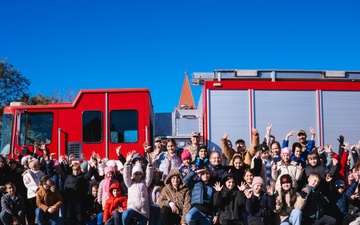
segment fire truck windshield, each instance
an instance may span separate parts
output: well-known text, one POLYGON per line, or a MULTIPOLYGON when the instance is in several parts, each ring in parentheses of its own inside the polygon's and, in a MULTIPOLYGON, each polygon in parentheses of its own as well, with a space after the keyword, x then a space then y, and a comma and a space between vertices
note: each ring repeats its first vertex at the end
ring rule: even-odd
POLYGON ((4 114, 3 116, 2 127, 1 146, 1 150, 0 154, 3 155, 7 155, 10 153, 10 149, 12 133, 13 115, 11 114, 4 114))
POLYGON ((18 143, 21 145, 31 145, 35 142, 43 142, 47 144, 51 142, 52 131, 53 121, 53 114, 49 112, 48 113, 43 112, 39 113, 25 113, 21 114, 20 123, 20 134, 18 137, 18 143))

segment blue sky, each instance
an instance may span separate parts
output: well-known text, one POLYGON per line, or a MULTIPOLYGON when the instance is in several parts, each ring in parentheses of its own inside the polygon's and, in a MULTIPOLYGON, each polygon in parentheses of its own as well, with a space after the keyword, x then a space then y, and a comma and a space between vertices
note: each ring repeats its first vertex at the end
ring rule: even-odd
MULTIPOLYGON (((1 24, 0 41, 0 60, 6 59, 26 77, 31 81, 30 90, 33 95, 41 94, 49 95, 55 90, 70 90, 131 87, 148 87, 151 91, 155 112, 170 112, 177 106, 185 72, 211 72, 217 69, 294 69, 317 70, 360 70, 359 54, 360 50, 360 0, 348 1, 244 1, 240 0, 226 1, 201 0, 163 1, 143 1, 111 0, 105 1, 83 0, 39 1, 18 0, 16 1, 2 1, 0 9, 1 24)), ((199 101, 201 87, 192 87, 195 103, 199 101)))

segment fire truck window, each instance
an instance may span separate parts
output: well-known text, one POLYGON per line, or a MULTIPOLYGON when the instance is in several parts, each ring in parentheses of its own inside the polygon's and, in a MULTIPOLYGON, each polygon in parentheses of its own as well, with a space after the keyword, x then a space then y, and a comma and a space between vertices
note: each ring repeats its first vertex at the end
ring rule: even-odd
POLYGON ((113 110, 110 114, 110 139, 112 143, 134 143, 138 141, 138 112, 135 110, 113 110))
POLYGON ((102 116, 102 112, 100 111, 84 111, 82 116, 83 128, 83 142, 92 143, 98 143, 102 141, 102 122, 103 124, 102 116))
POLYGON ((35 142, 44 142, 48 145, 51 141, 52 134, 53 118, 53 113, 22 113, 20 120, 20 133, 18 142, 22 145, 31 145, 35 142))
POLYGON ((10 146, 12 134, 12 129, 13 115, 9 114, 4 114, 3 116, 2 129, 1 146, 1 150, 0 154, 2 155, 6 155, 10 153, 10 146))

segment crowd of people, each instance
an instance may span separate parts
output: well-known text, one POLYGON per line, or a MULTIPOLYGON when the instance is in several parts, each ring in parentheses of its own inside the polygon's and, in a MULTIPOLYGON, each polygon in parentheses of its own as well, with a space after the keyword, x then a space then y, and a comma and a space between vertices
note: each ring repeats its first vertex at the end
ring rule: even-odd
POLYGON ((73 155, 56 157, 43 143, 34 143, 34 154, 24 155, 18 154, 19 161, 0 155, 0 179, 1 205, 0 222, 5 225, 45 224, 58 225, 68 224, 81 225, 148 225, 208 225, 212 224, 231 225, 308 225, 313 224, 336 225, 360 224, 360 201, 359 190, 360 162, 359 158, 360 142, 350 145, 341 134, 338 139, 339 148, 336 154, 330 145, 315 146, 315 129, 309 128, 310 139, 305 130, 292 131, 287 134, 281 144, 271 133, 272 125, 268 125, 262 143, 257 129, 252 129, 251 145, 247 149, 245 140, 239 139, 233 144, 226 132, 221 138, 221 150, 211 150, 206 146, 200 144, 200 132, 193 132, 190 143, 184 148, 178 148, 174 139, 163 140, 159 137, 155 138, 153 147, 144 145, 144 156, 135 151, 130 151, 123 155, 120 146, 115 149, 118 159, 102 159, 95 151, 90 158, 75 162, 73 155), (289 139, 296 134, 296 141, 289 147, 289 139), (38 150, 43 153, 37 155, 38 150))

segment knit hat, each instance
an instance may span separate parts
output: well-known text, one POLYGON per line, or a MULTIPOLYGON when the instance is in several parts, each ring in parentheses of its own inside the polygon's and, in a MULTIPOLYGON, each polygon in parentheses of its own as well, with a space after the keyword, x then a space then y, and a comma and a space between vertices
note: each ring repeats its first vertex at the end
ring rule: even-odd
POLYGON ((232 177, 233 179, 235 176, 235 174, 231 171, 225 171, 221 179, 221 184, 225 184, 225 183, 228 179, 232 177))
POLYGON ((134 176, 134 173, 139 172, 140 172, 144 174, 144 172, 143 172, 141 163, 137 163, 133 166, 132 171, 132 176, 134 176))
POLYGON ((280 153, 281 157, 283 154, 288 154, 291 158, 292 153, 291 149, 287 148, 289 147, 285 147, 281 149, 281 155, 280 153))
POLYGON ((114 167, 117 166, 116 162, 113 160, 109 160, 106 164, 106 166, 114 167))
POLYGON ((263 185, 264 185, 264 180, 259 176, 254 176, 252 183, 252 185, 254 185, 259 183, 263 185))
POLYGON ((34 168, 34 165, 39 164, 39 160, 35 159, 32 159, 29 163, 29 168, 32 169, 34 168))
POLYGON ((114 167, 108 166, 106 168, 105 166, 104 174, 106 177, 107 173, 111 172, 115 173, 115 171, 114 167))
POLYGON ((345 184, 343 180, 337 180, 334 185, 335 185, 335 188, 340 188, 340 187, 344 188, 345 186, 345 184))
POLYGON ((264 143, 260 144, 254 148, 258 151, 261 151, 262 153, 268 150, 269 150, 269 148, 267 144, 264 143))
POLYGON ((88 170, 88 162, 87 161, 83 161, 80 166, 82 171, 87 172, 88 170))
POLYGON ((188 149, 184 149, 181 155, 182 162, 183 161, 186 159, 190 159, 191 161, 192 158, 190 152, 189 153, 188 149))
POLYGON ((290 175, 289 174, 285 174, 281 176, 280 179, 280 184, 288 183, 292 184, 292 179, 290 175))

